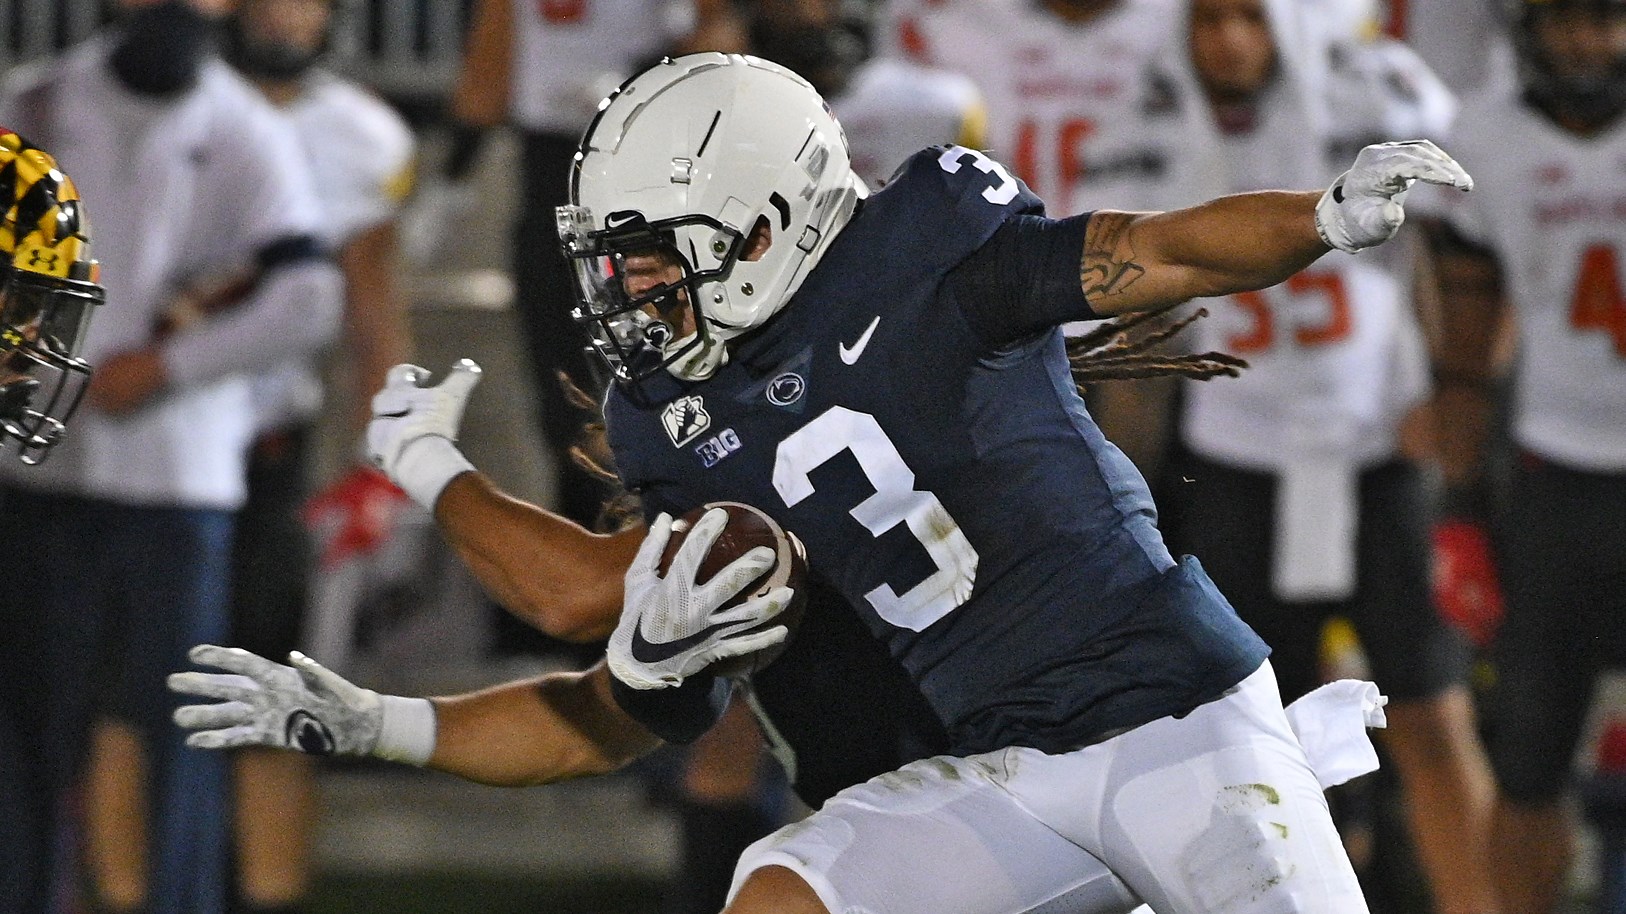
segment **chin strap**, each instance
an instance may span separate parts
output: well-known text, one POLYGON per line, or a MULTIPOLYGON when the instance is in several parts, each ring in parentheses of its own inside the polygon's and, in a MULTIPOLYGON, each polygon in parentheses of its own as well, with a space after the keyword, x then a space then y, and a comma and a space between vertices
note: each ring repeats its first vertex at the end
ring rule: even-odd
POLYGON ((728 352, 725 341, 715 336, 709 336, 695 345, 695 335, 691 334, 664 347, 665 352, 677 352, 688 346, 692 349, 666 367, 669 372, 680 379, 695 381, 707 379, 728 362, 728 352))

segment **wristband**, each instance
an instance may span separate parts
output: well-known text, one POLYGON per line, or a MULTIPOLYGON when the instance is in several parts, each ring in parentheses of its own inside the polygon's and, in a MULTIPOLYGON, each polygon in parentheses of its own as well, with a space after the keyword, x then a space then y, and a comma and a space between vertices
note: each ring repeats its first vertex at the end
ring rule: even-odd
POLYGON ((406 444, 396 461, 392 475, 393 480, 416 502, 432 513, 440 494, 454 477, 476 469, 449 439, 438 435, 425 435, 406 444))
POLYGON ((380 759, 423 767, 433 754, 436 740, 436 718, 434 706, 428 699, 384 695, 380 697, 382 709, 382 718, 378 740, 372 754, 380 759))

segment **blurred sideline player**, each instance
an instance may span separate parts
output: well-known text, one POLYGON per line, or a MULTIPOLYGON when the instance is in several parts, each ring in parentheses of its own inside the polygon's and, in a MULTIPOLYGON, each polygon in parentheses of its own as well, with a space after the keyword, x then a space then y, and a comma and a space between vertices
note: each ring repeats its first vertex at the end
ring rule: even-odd
POLYGON ((244 375, 328 343, 339 321, 338 274, 315 238, 318 213, 303 159, 273 110, 215 54, 214 34, 231 0, 120 0, 112 25, 54 59, 12 71, 0 99, 0 119, 65 152, 62 162, 88 197, 97 197, 106 285, 119 306, 91 329, 85 351, 98 367, 74 431, 36 473, 5 475, 0 550, 32 570, 33 585, 6 605, 29 621, 0 637, 14 651, 8 680, 27 684, 24 696, 7 695, 4 717, 23 732, 5 736, 31 763, 2 774, 0 819, 20 834, 1 843, 28 873, 26 884, 6 896, 28 912, 46 910, 55 879, 51 845, 59 835, 66 788, 84 769, 93 711, 128 725, 98 730, 92 749, 117 761, 97 768, 120 777, 119 790, 97 777, 84 784, 91 902, 108 911, 209 914, 224 910, 227 785, 223 760, 186 751, 167 722, 174 701, 161 691, 161 677, 202 632, 226 632, 233 514, 244 498, 244 455, 253 431, 249 384, 244 375), (176 300, 222 289, 250 270, 261 277, 233 308, 183 327, 170 322, 176 300), (150 821, 134 855, 101 843, 98 822, 150 821))
MULTIPOLYGON (((395 215, 411 184, 413 137, 401 118, 369 90, 316 66, 327 44, 337 0, 242 0, 226 30, 226 57, 284 116, 309 163, 322 208, 321 242, 332 251, 345 278, 345 320, 341 334, 346 376, 355 389, 334 405, 347 411, 350 434, 360 434, 368 417, 367 401, 381 376, 411 351, 395 261, 395 215)), ((264 655, 285 655, 298 641, 307 601, 312 545, 300 516, 309 488, 315 419, 325 403, 315 358, 299 358, 267 371, 254 381, 256 435, 247 466, 247 502, 238 513, 233 555, 233 642, 264 655)), ((316 817, 314 770, 305 756, 249 750, 234 757, 235 912, 297 911, 311 889, 311 847, 316 817)), ((137 865, 141 819, 123 816, 100 823, 118 864, 137 865)), ((336 483, 326 499, 339 502, 381 485, 375 469, 355 467, 336 483)), ((101 763, 118 768, 122 758, 100 758, 101 763)))
POLYGON ((959 72, 900 57, 870 56, 871 28, 867 20, 850 21, 838 0, 753 0, 740 6, 743 45, 731 48, 712 47, 705 50, 738 51, 772 60, 802 75, 820 92, 844 127, 850 145, 854 171, 872 187, 882 186, 906 159, 927 144, 950 142, 976 149, 986 144, 986 111, 975 82, 959 72))
POLYGON ((1142 143, 1133 127, 1139 120, 1145 70, 1174 28, 1173 0, 991 0, 941 3, 930 0, 903 0, 884 10, 886 54, 963 73, 976 84, 987 104, 986 149, 1041 196, 1054 216, 1069 216, 1100 206, 1134 206, 1140 202, 1126 196, 1163 175, 1168 165, 1156 147, 1142 143))
MULTIPOLYGON (((1042 826, 1018 880, 1052 885, 1077 871, 1059 858, 1088 849, 1155 907, 1176 914, 1229 903, 1240 909, 1366 910, 1315 780, 1287 728, 1263 644, 1240 622, 1192 559, 1177 563, 1163 548, 1143 482, 1088 418, 1073 388, 1057 324, 1277 283, 1335 247, 1350 252, 1388 240, 1404 215, 1395 196, 1417 179, 1471 187, 1469 176, 1428 142, 1369 146, 1327 192, 1237 194, 1181 211, 1044 220, 1040 202, 996 162, 963 147, 923 149, 873 197, 850 172, 840 128, 805 81, 758 59, 696 54, 646 70, 604 106, 587 136, 560 231, 577 269, 580 314, 619 375, 605 409, 616 468, 659 523, 704 501, 726 496, 761 506, 806 543, 815 575, 834 586, 905 666, 948 729, 953 751, 872 784, 903 809, 963 788, 1002 813, 1042 826)), ((421 370, 403 370, 377 399, 370 437, 381 465, 478 557, 502 550, 471 523, 494 507, 453 482, 471 468, 451 443, 450 417, 470 383, 423 389, 421 370)), ((815 827, 803 822, 747 856, 734 910, 778 905, 787 891, 816 906, 790 855, 834 842, 851 826, 828 815, 815 827)), ((652 607, 654 656, 610 650, 619 681, 652 693, 670 689, 683 673, 663 668, 678 644, 652 607)), ((1111 351, 1071 363, 1077 373, 1116 371, 1126 363, 1111 351)), ((627 595, 634 604, 663 599, 659 589, 627 595)), ((923 873, 921 854, 890 862, 923 873)))
POLYGON ((1518 349, 1512 380, 1511 468, 1496 549, 1507 609, 1491 653, 1497 677, 1488 705, 1489 749, 1499 789, 1491 858, 1507 911, 1547 914, 1557 906, 1573 853, 1574 827, 1565 801, 1573 787, 1572 763, 1600 670, 1626 664, 1626 399, 1626 206, 1621 169, 1626 153, 1626 8, 1621 0, 1514 1, 1508 9, 1520 69, 1517 84, 1493 85, 1467 100, 1452 137, 1465 161, 1484 171, 1486 194, 1470 202, 1441 201, 1446 222, 1437 239, 1446 346, 1439 357, 1446 478, 1461 516, 1485 523, 1494 456, 1485 443, 1496 364, 1492 337, 1509 309, 1517 329, 1518 349))
POLYGON ((68 421, 80 403, 92 369, 79 355, 92 317, 105 298, 96 261, 91 258, 88 217, 74 185, 49 154, 8 129, 0 128, 0 198, 7 207, 0 225, 0 357, 0 448, 13 448, 17 458, 30 463, 45 459, 50 448, 63 439, 68 421))
MULTIPOLYGON (((286 115, 309 160, 324 211, 322 243, 334 252, 345 279, 345 322, 341 342, 357 393, 346 399, 352 433, 359 434, 369 416, 365 404, 378 377, 409 354, 408 330, 395 275, 394 214, 410 188, 413 141, 409 129, 389 107, 366 90, 327 71, 311 71, 327 44, 335 0, 245 0, 227 22, 224 49, 228 61, 286 115)), ((294 647, 304 618, 312 547, 300 515, 306 495, 315 417, 324 402, 315 359, 303 357, 276 367, 254 381, 256 437, 248 455, 247 500, 235 519, 232 642, 274 656, 294 647)), ((311 845, 316 814, 315 772, 306 759, 286 754, 248 751, 234 758, 237 893, 232 900, 234 911, 292 911, 309 891, 311 845)), ((111 870, 98 881, 118 880, 117 871, 140 866, 145 822, 137 815, 93 817, 94 844, 107 849, 88 863, 111 870)), ((203 295, 199 289, 178 300, 166 320, 171 333, 237 305, 260 278, 252 269, 203 295)), ((91 775, 111 809, 137 809, 130 799, 111 801, 110 795, 134 787, 120 773, 123 757, 105 752, 94 757, 91 775)), ((387 486, 373 469, 358 467, 337 484, 339 492, 387 486)), ((104 737, 129 742, 135 735, 103 732, 104 737)))
MULTIPOLYGON (((1306 694, 1321 681, 1320 648, 1323 625, 1333 615, 1351 619, 1372 665, 1372 678, 1392 697, 1385 739, 1406 792, 1405 811, 1440 914, 1483 914, 1496 910, 1494 890, 1484 860, 1493 790, 1466 683, 1468 652, 1462 635, 1444 621, 1430 601, 1430 507, 1423 467, 1403 449, 1403 432, 1427 394, 1426 354, 1411 294, 1413 248, 1399 242, 1357 256, 1334 251, 1278 286, 1201 302, 1212 314, 1192 328, 1192 344, 1246 358, 1250 369, 1220 384, 1184 384, 1174 450, 1160 502, 1171 549, 1197 555, 1244 619, 1272 648, 1272 664, 1285 700, 1306 694)), ((1159 187, 1170 207, 1227 193, 1331 180, 1352 152, 1385 136, 1442 137, 1456 108, 1447 89, 1405 48, 1323 36, 1298 4, 1268 0, 1191 0, 1163 64, 1172 176, 1159 187)))

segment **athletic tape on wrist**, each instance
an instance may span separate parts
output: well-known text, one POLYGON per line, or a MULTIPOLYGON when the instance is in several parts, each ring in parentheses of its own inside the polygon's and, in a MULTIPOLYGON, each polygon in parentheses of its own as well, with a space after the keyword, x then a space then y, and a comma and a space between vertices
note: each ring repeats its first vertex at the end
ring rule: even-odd
POLYGON ((380 697, 382 708, 382 718, 379 737, 372 755, 385 760, 420 766, 426 765, 434 750, 436 739, 436 718, 433 704, 427 699, 384 695, 380 697))
POLYGON ((392 479, 416 502, 432 513, 442 491, 457 476, 475 469, 471 462, 459 451, 453 442, 438 435, 426 435, 407 444, 397 460, 392 479))

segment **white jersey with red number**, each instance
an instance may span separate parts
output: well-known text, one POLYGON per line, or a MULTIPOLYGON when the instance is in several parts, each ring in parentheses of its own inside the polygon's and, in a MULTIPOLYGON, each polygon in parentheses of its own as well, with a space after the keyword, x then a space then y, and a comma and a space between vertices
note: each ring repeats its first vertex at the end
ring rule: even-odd
MULTIPOLYGON (((1427 392, 1425 351, 1411 296, 1411 239, 1407 236, 1356 256, 1333 251, 1277 287, 1202 302, 1212 314, 1192 327, 1194 348, 1219 349, 1247 359, 1251 365, 1239 378, 1189 384, 1181 431, 1188 446, 1203 456, 1260 470, 1279 470, 1294 462, 1326 455, 1359 466, 1385 461, 1396 452, 1399 421, 1427 392)), ((1330 182, 1365 144, 1402 136, 1441 136, 1457 106, 1448 91, 1413 55, 1398 52, 1390 42, 1342 49, 1316 77, 1329 118, 1322 137, 1296 132, 1292 108, 1278 105, 1252 133, 1222 141, 1232 192, 1284 186, 1283 175, 1295 174, 1293 146, 1320 145, 1319 183, 1330 182)))
POLYGON ((981 88, 988 109, 988 151, 1025 181, 1046 202, 1049 215, 1065 216, 1096 208, 1133 209, 1139 204, 1130 191, 1162 167, 1155 151, 1139 143, 1135 125, 1144 96, 1145 69, 1169 35, 1175 14, 1170 0, 1121 0, 1114 8, 1083 25, 1069 23, 1032 0, 951 0, 941 3, 917 2, 892 13, 890 47, 909 58, 964 72, 981 88))
POLYGON ((511 114, 515 124, 524 129, 547 133, 579 134, 588 123, 599 101, 637 68, 667 50, 672 42, 692 28, 692 6, 675 0, 512 0, 514 15, 511 114))
POLYGON ((853 168, 873 190, 884 184, 907 158, 926 146, 941 144, 980 145, 984 111, 976 84, 959 73, 898 59, 873 59, 862 65, 854 74, 846 91, 831 100, 831 106, 843 127, 849 144, 853 168))
POLYGON ((1626 123, 1617 123, 1605 134, 1583 139, 1560 129, 1521 101, 1515 89, 1477 96, 1463 110, 1449 150, 1475 178, 1475 190, 1467 195, 1444 194, 1450 220, 1462 235, 1493 250, 1500 262, 1504 284, 1517 318, 1519 346, 1513 434, 1520 446, 1574 468, 1612 472, 1626 470, 1626 123))

